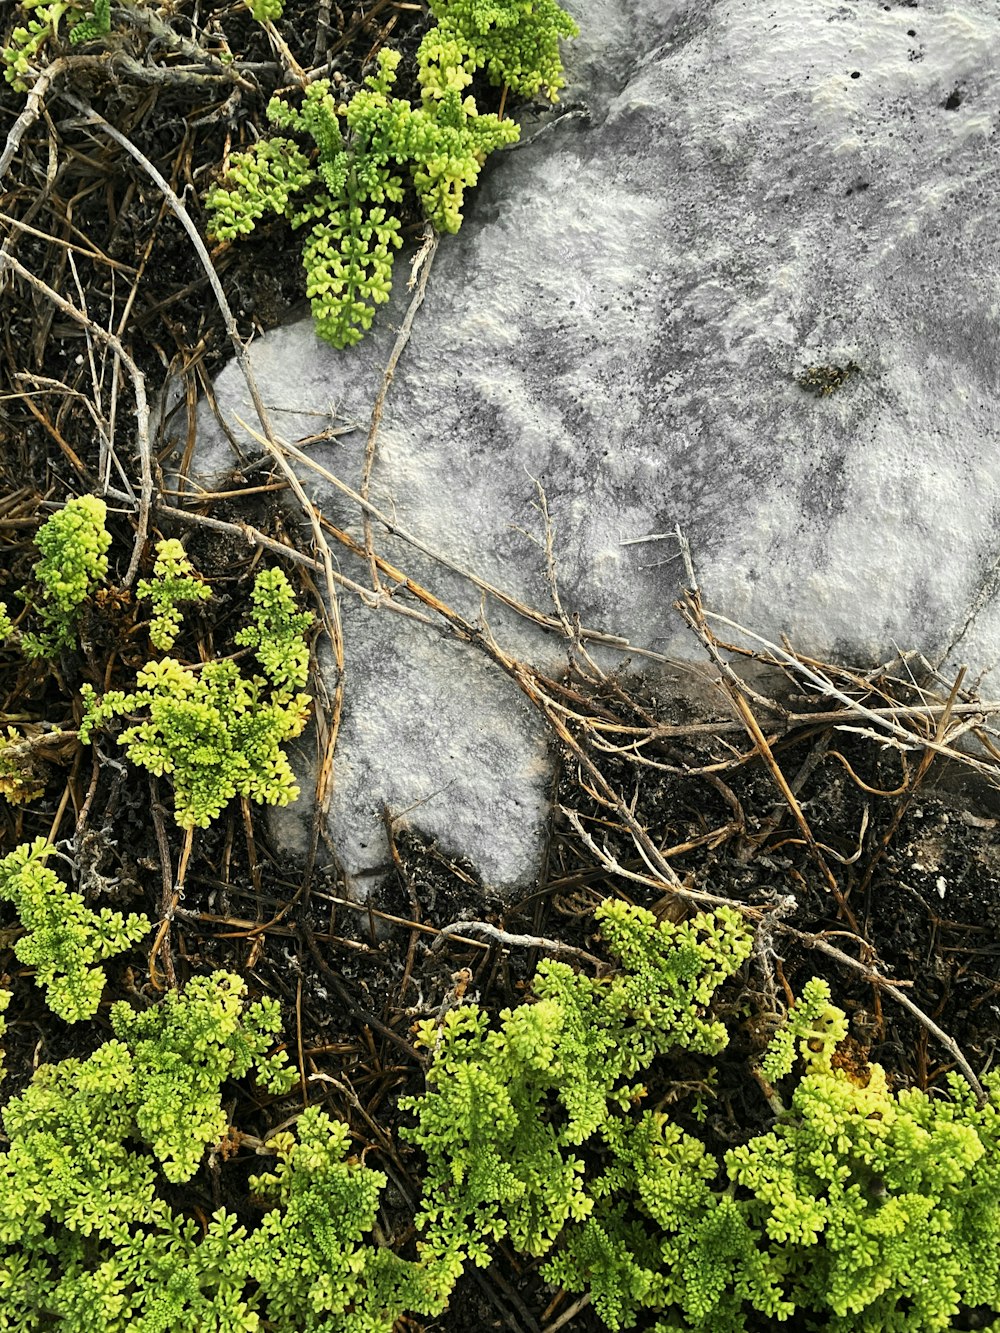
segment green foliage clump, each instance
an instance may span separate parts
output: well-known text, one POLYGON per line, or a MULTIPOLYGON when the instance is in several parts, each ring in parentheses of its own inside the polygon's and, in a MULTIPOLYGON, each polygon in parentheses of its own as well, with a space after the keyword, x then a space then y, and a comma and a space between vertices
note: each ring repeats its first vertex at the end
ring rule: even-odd
POLYGON ((45 43, 55 36, 62 18, 72 6, 69 0, 51 0, 46 5, 36 0, 22 0, 21 8, 25 15, 26 22, 15 26, 12 31, 9 45, 4 48, 0 56, 5 67, 4 77, 17 91, 24 92, 28 89, 27 80, 32 71, 32 67, 45 43), (27 17, 32 10, 33 16, 27 17))
POLYGON ((750 952, 752 936, 737 914, 726 909, 677 925, 657 921, 648 911, 610 900, 597 909, 603 934, 623 969, 606 980, 593 981, 556 960, 541 963, 534 982, 535 1002, 501 1013, 499 1029, 491 1029, 486 1015, 472 1004, 447 1012, 439 1029, 432 1021, 421 1025, 419 1041, 434 1051, 425 1095, 405 1104, 418 1115, 417 1126, 405 1135, 422 1147, 429 1161, 420 1220, 430 1252, 466 1256, 483 1265, 490 1259, 487 1241, 509 1237, 517 1248, 532 1255, 545 1255, 568 1221, 582 1221, 595 1203, 585 1187, 583 1158, 575 1151, 645 1092, 641 1083, 632 1082, 657 1056, 678 1048, 713 1054, 727 1043, 724 1026, 701 1015, 718 986, 740 966, 750 952))
MULTIPOLYGON (((67 1115, 64 1103, 79 1097, 73 1115, 83 1134, 138 1138, 148 1145, 168 1180, 188 1181, 196 1171, 206 1146, 220 1139, 228 1124, 221 1106, 221 1086, 227 1078, 241 1078, 251 1071, 272 1091, 285 1092, 297 1080, 284 1052, 265 1055, 281 1025, 278 1003, 268 997, 247 1005, 245 982, 229 973, 220 972, 192 980, 184 993, 170 992, 158 1006, 138 1013, 122 1000, 111 1006, 111 1024, 116 1036, 84 1061, 74 1059, 40 1067, 26 1092, 9 1103, 2 1118, 13 1144, 29 1125, 37 1129, 48 1122, 55 1133, 67 1115)), ((114 1232, 98 1214, 88 1225, 108 1235, 114 1232)), ((86 1160, 73 1166, 79 1179, 88 1171, 86 1160)))
POLYGON ((386 1177, 351 1152, 351 1131, 313 1106, 268 1143, 277 1164, 249 1182, 268 1210, 255 1226, 219 1209, 200 1227, 172 1212, 158 1181, 187 1182, 227 1129, 222 1084, 251 1072, 273 1092, 287 1091, 295 1077, 283 1054, 267 1055, 280 1021, 274 1001, 247 1005, 244 983, 224 972, 200 979, 143 1013, 119 1002, 110 1010, 114 1037, 87 1059, 44 1065, 2 1114, 9 1147, 0 1154, 0 1328, 202 1333, 271 1328, 277 1333, 388 1333, 404 1312, 439 1315, 466 1261, 486 1264, 498 1239, 541 1261, 545 1280, 589 1294, 595 1310, 612 1331, 643 1324, 658 1333, 742 1333, 791 1321, 837 1333, 944 1333, 965 1307, 1000 1315, 1000 1074, 985 1074, 982 1104, 960 1076, 949 1076, 949 1097, 891 1088, 881 1067, 833 1059, 846 1024, 823 981, 808 982, 764 1061, 773 1079, 787 1078, 797 1055, 803 1071, 771 1131, 716 1156, 659 1108, 641 1109, 655 1061, 685 1053, 710 1057, 725 1047, 727 1031, 711 1011, 718 988, 749 956, 752 932, 727 908, 675 925, 618 901, 599 908, 600 925, 619 970, 593 980, 554 960, 540 965, 529 1001, 500 1015, 496 1026, 472 1003, 421 1025, 420 1042, 432 1051, 426 1093, 405 1103, 417 1119, 407 1136, 422 1147, 427 1163, 417 1261, 403 1260, 371 1239, 386 1177))
POLYGON ((750 934, 734 914, 724 911, 674 927, 618 902, 601 907, 602 930, 623 969, 606 980, 590 981, 558 962, 541 964, 531 1003, 504 1012, 496 1029, 475 1005, 451 1010, 438 1025, 423 1024, 419 1040, 434 1051, 425 1096, 408 1100, 418 1125, 407 1133, 427 1154, 427 1172, 421 1216, 424 1252, 445 1264, 488 1263, 496 1239, 541 1260, 546 1280, 589 1295, 595 1310, 613 1331, 652 1317, 656 1332, 742 1333, 804 1315, 807 1326, 842 1333, 949 1330, 961 1306, 1000 1310, 1000 1075, 984 1076, 988 1098, 981 1106, 963 1079, 950 1076, 950 1100, 911 1089, 893 1093, 880 1066, 853 1072, 832 1059, 847 1026, 824 981, 809 982, 764 1062, 772 1079, 786 1076, 797 1053, 806 1069, 772 1131, 717 1157, 661 1110, 633 1111, 647 1091, 633 1079, 661 1055, 683 1050, 710 1055, 726 1045, 726 1031, 705 1013, 715 989, 748 955, 750 934))
POLYGON ((268 1143, 279 1154, 276 1171, 251 1178, 251 1188, 276 1204, 246 1242, 247 1269, 267 1300, 269 1318, 282 1330, 303 1330, 356 1330, 360 1333, 387 1333, 406 1310, 437 1315, 444 1308, 452 1283, 434 1265, 404 1261, 387 1248, 359 1244, 374 1225, 386 1176, 350 1156, 349 1127, 313 1107, 305 1109, 296 1126, 296 1136, 282 1132, 268 1143))
POLYGON ((283 1050, 270 1057, 265 1054, 282 1025, 278 1001, 266 996, 246 1007, 246 983, 232 974, 217 972, 206 978, 194 978, 182 994, 172 990, 154 1010, 134 1011, 124 1001, 114 1004, 111 1015, 112 1028, 130 1052, 139 1098, 133 1109, 136 1126, 161 1164, 168 1181, 187 1181, 196 1171, 205 1147, 220 1140, 228 1126, 218 1091, 225 1079, 244 1077, 252 1067, 259 1082, 275 1093, 286 1092, 297 1079, 283 1050))
MULTIPOLYGON (((40 1066, 27 1089, 4 1108, 3 1121, 9 1145, 0 1160, 0 1328, 26 1329, 55 1326, 68 1331, 140 1329, 144 1331, 256 1329, 260 1321, 241 1298, 247 1275, 237 1248, 235 1270, 229 1246, 243 1234, 231 1216, 217 1211, 202 1238, 195 1224, 178 1218, 158 1192, 157 1165, 170 1180, 189 1180, 207 1141, 203 1127, 226 1128, 221 1109, 221 1082, 255 1068, 273 1082, 282 1071, 262 1052, 275 1025, 274 1004, 245 1006, 243 983, 223 972, 190 984, 190 996, 170 996, 164 1004, 135 1017, 123 1002, 111 1008, 115 1036, 89 1057, 40 1066)), ((279 1084, 286 1089, 295 1072, 286 1071, 279 1084)))
POLYGON ((276 125, 309 136, 318 151, 314 166, 287 137, 263 141, 248 153, 235 155, 226 187, 215 187, 206 198, 213 234, 225 240, 250 231, 258 219, 270 211, 287 216, 295 227, 310 225, 304 250, 308 294, 319 334, 338 348, 354 345, 371 325, 375 307, 389 299, 394 251, 402 245, 399 219, 385 207, 403 200, 402 178, 392 172, 391 159, 399 160, 391 135, 411 113, 409 102, 389 101, 387 93, 395 76, 399 53, 384 51, 379 54, 378 69, 346 108, 337 106, 328 80, 318 80, 309 85, 298 110, 277 96, 268 105, 268 116, 276 125), (350 137, 345 142, 339 118, 343 117, 350 137))
POLYGON ((97 1011, 107 980, 101 962, 132 947, 152 929, 145 915, 130 914, 127 918, 105 907, 93 912, 80 894, 69 890, 45 862, 54 849, 44 838, 18 847, 0 861, 0 897, 11 902, 26 932, 15 942, 14 951, 20 962, 35 968, 35 983, 45 988, 48 1006, 68 1023, 91 1018, 97 1011))
POLYGON ((112 540, 105 526, 106 504, 94 495, 73 498, 42 525, 33 541, 42 556, 32 569, 41 591, 35 607, 42 623, 41 633, 24 635, 22 641, 26 653, 32 657, 46 656, 72 644, 82 605, 107 574, 108 565, 107 552, 112 540))
POLYGON ((181 603, 208 599, 212 596, 210 588, 198 579, 181 543, 176 538, 158 541, 152 580, 139 580, 136 590, 137 598, 153 601, 153 613, 150 628, 150 640, 157 651, 168 652, 173 646, 182 623, 182 613, 179 607, 181 603))
POLYGON ((278 1333, 388 1333, 405 1310, 438 1313, 446 1300, 437 1270, 403 1260, 370 1239, 386 1177, 350 1155, 350 1131, 314 1107, 303 1111, 295 1135, 284 1131, 266 1146, 279 1157, 275 1170, 250 1179, 267 1208, 258 1225, 239 1223, 231 1213, 219 1208, 201 1225, 176 1213, 163 1192, 159 1174, 176 1183, 192 1179, 206 1148, 228 1128, 221 1101, 225 1081, 252 1073, 274 1092, 288 1091, 296 1076, 283 1057, 264 1054, 279 1024, 275 1001, 248 1002, 241 980, 222 972, 190 982, 184 994, 169 994, 162 1004, 138 1014, 121 1002, 112 1007, 113 1037, 89 1057, 40 1066, 26 1091, 9 1101, 2 1115, 8 1146, 0 1155, 0 1329, 31 1330, 54 1327, 68 1333, 249 1333, 267 1327, 278 1333))
POLYGON ((283 0, 246 0, 247 5, 254 19, 261 22, 275 21, 281 17, 283 9, 283 0))
POLYGON ((417 57, 421 97, 419 106, 391 95, 401 55, 380 50, 376 70, 345 106, 337 103, 328 79, 310 82, 297 109, 280 96, 270 101, 267 114, 274 125, 310 139, 314 151, 308 156, 287 136, 273 136, 234 156, 225 182, 210 189, 205 199, 211 234, 224 241, 248 234, 269 213, 287 218, 293 227, 309 226, 302 255, 318 335, 339 348, 355 345, 371 325, 376 307, 389 299, 395 250, 401 246, 401 223, 394 209, 404 198, 404 172, 410 179, 426 216, 438 231, 454 233, 461 227, 465 191, 475 185, 488 154, 519 137, 518 125, 491 114, 480 114, 474 98, 463 94, 477 69, 486 68, 495 82, 507 82, 530 97, 546 86, 552 97, 562 82, 557 38, 577 32, 572 20, 550 0, 517 3, 432 5, 440 24, 423 38, 417 57))
MULTIPOLYGON (((667 1319, 655 1327, 731 1333, 787 1320, 798 1310, 819 1321, 810 1326, 842 1333, 949 1330, 961 1304, 1000 1309, 996 1248, 1000 1225, 1000 1077, 985 1076, 988 1100, 980 1107, 964 1079, 950 1076, 951 1100, 933 1098, 918 1090, 889 1091, 884 1071, 874 1064, 861 1074, 833 1066, 830 1056, 846 1029, 844 1015, 831 1004, 827 983, 813 979, 787 1023, 807 1067, 788 1108, 772 1131, 726 1152, 721 1163, 663 1114, 645 1113, 638 1122, 610 1121, 602 1130, 610 1165, 588 1185, 594 1207, 582 1224, 568 1228, 542 1270, 548 1279, 591 1294, 595 1308, 612 1330, 632 1327, 644 1310, 667 1319)), ((788 1069, 788 1043, 781 1037, 772 1046, 771 1074, 788 1069)))
POLYGON ((213 187, 206 196, 206 207, 210 210, 212 232, 219 240, 232 240, 239 236, 250 234, 259 220, 269 214, 289 215, 293 196, 305 190, 315 182, 315 175, 308 158, 291 139, 276 136, 261 140, 246 152, 232 155, 226 179, 226 187, 213 187))
MULTIPOLYGON (((78 735, 81 744, 89 743, 94 729, 125 713, 144 714, 119 736, 132 761, 158 775, 169 774, 175 787, 177 820, 183 828, 207 827, 235 794, 261 803, 285 805, 299 795, 283 743, 299 735, 306 723, 311 699, 302 691, 308 676, 309 649, 305 636, 312 614, 298 611, 286 576, 278 569, 260 572, 254 586, 250 624, 237 635, 238 644, 251 647, 263 674, 243 675, 234 660, 212 661, 191 668, 169 656, 149 662, 138 672, 134 691, 110 690, 99 701, 91 684, 80 687, 83 715, 78 735)), ((34 604, 42 626, 39 634, 22 634, 20 642, 28 656, 47 655, 71 642, 83 603, 107 573, 110 537, 105 528, 106 504, 95 496, 75 498, 45 522, 34 540, 42 554, 33 571, 41 591, 34 604)), ((150 640, 160 652, 172 648, 181 624, 183 603, 210 598, 210 589, 197 577, 179 541, 159 541, 152 579, 139 580, 137 595, 153 603, 150 640)), ((31 765, 31 748, 11 730, 0 736, 0 794, 15 802, 33 799, 45 781, 31 765)), ((0 638, 14 631, 5 607, 0 603, 0 638)))
POLYGON ((462 98, 457 90, 449 90, 439 98, 428 98, 412 115, 411 139, 413 163, 412 180, 425 214, 438 231, 455 234, 461 226, 465 190, 475 186, 487 156, 502 145, 516 142, 520 131, 514 122, 477 112, 472 97, 462 98))
POLYGON ((558 90, 565 85, 558 40, 578 36, 579 30, 573 19, 553 0, 428 0, 437 25, 423 45, 418 57, 421 83, 436 96, 443 96, 455 86, 456 72, 460 70, 467 84, 478 70, 485 69, 493 85, 506 85, 524 97, 533 97, 544 89, 550 101, 558 101, 558 90))
POLYGON ((34 761, 31 743, 23 738, 13 727, 7 727, 5 736, 0 729, 0 795, 11 805, 28 803, 38 798, 44 791, 46 781, 43 768, 34 761))
MULTIPOLYGON (((807 1070, 773 1131, 725 1154, 730 1181, 751 1196, 743 1207, 795 1307, 827 1313, 826 1329, 870 1333, 886 1329, 932 1332, 949 1329, 961 1303, 1000 1310, 1000 1272, 996 1260, 1000 1225, 1000 1078, 986 1075, 987 1101, 980 1107, 964 1078, 949 1074, 950 1099, 932 1097, 917 1089, 890 1092, 884 1070, 874 1063, 861 1073, 834 1067, 815 1039, 802 1050, 807 1070)), ((823 1001, 831 1009, 828 985, 815 979, 810 983, 814 1008, 823 1001)))
POLYGON ((175 789, 175 819, 183 828, 208 827, 232 797, 239 795, 261 804, 284 805, 297 798, 298 788, 282 744, 300 734, 307 720, 311 699, 295 689, 302 682, 309 653, 302 634, 312 617, 294 611, 294 598, 283 572, 276 570, 259 574, 253 600, 252 623, 242 641, 252 643, 264 674, 245 676, 233 660, 211 661, 195 670, 170 657, 150 662, 138 673, 134 692, 110 691, 98 700, 91 685, 80 689, 85 711, 79 732, 81 743, 87 743, 94 728, 124 714, 142 713, 142 719, 125 729, 118 739, 132 761, 156 775, 169 775, 175 789))
POLYGON ((274 568, 258 574, 251 597, 252 613, 250 621, 235 637, 238 644, 251 648, 266 676, 276 690, 290 692, 303 689, 308 680, 309 650, 305 635, 314 620, 311 612, 299 612, 288 580, 281 570, 274 568))
POLYGON ((578 1226, 565 1229, 559 1248, 542 1267, 547 1279, 573 1290, 589 1290, 596 1312, 612 1330, 633 1327, 644 1310, 670 1318, 658 1327, 732 1333, 747 1328, 744 1312, 751 1307, 778 1322, 787 1318, 794 1306, 783 1297, 779 1269, 759 1247, 760 1237, 731 1193, 715 1187, 720 1164, 698 1139, 683 1130, 662 1113, 646 1112, 636 1121, 621 1119, 607 1122, 601 1132, 609 1164, 589 1182, 592 1213, 578 1226))
POLYGON ((798 1000, 772 1038, 761 1064, 761 1071, 770 1082, 775 1083, 792 1071, 797 1054, 809 1069, 829 1071, 831 1059, 836 1047, 847 1035, 847 1022, 843 1011, 832 1004, 829 988, 822 980, 813 977, 804 987, 798 1000))
MULTIPOLYGON (((26 1251, 43 1244, 50 1223, 59 1224, 83 1236, 119 1237, 150 1214, 155 1170, 151 1158, 131 1152, 126 1145, 133 1129, 132 1104, 138 1094, 128 1051, 120 1042, 110 1041, 84 1060, 74 1058, 38 1067, 27 1090, 6 1104, 2 1118, 9 1146, 0 1158, 0 1244, 26 1251)), ((10 1274, 8 1269, 4 1305, 10 1315, 10 1274)))
POLYGON ((75 45, 79 45, 110 33, 110 0, 94 0, 92 13, 81 17, 70 30, 70 42, 75 45))

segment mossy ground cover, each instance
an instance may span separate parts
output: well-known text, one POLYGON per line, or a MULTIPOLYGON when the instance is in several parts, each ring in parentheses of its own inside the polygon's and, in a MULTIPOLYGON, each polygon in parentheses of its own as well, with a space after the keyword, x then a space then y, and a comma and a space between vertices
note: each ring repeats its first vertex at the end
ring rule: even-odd
MULTIPOLYGON (((363 908, 347 900, 340 875, 322 855, 292 863, 260 812, 235 800, 190 839, 172 818, 170 781, 127 766, 110 736, 93 750, 75 745, 80 685, 127 689, 148 657, 148 608, 121 586, 135 529, 125 506, 111 510, 112 551, 106 584, 85 601, 77 641, 42 660, 0 649, 0 734, 31 743, 29 800, 0 800, 0 856, 34 839, 73 840, 75 885, 90 907, 171 919, 160 949, 128 948, 105 964, 108 984, 95 1020, 69 1026, 51 1013, 15 951, 17 924, 8 908, 0 922, 0 972, 15 995, 7 1011, 5 1103, 25 1090, 38 1063, 87 1058, 110 1036, 109 1005, 123 999, 139 1009, 161 1001, 169 971, 177 987, 224 969, 281 1005, 285 1048, 301 1082, 285 1097, 240 1080, 226 1087, 228 1129, 190 1180, 161 1182, 172 1207, 201 1228, 220 1207, 251 1227, 267 1207, 250 1183, 263 1169, 255 1146, 309 1103, 348 1123, 353 1150, 388 1177, 378 1222, 382 1239, 401 1256, 413 1257, 423 1156, 402 1132, 415 1121, 404 1100, 424 1091, 425 1064, 413 1027, 473 997, 491 1014, 520 1004, 543 950, 437 935, 441 928, 472 919, 604 957, 595 910, 609 892, 682 920, 692 908, 651 881, 623 807, 687 888, 766 912, 779 899, 791 902, 776 928, 712 1002, 730 1044, 710 1059, 689 1052, 653 1061, 644 1106, 664 1111, 717 1156, 773 1128, 776 1111, 752 1071, 787 1000, 818 974, 849 1017, 849 1034, 835 1057, 846 1067, 884 1066, 894 1087, 941 1091, 954 1060, 921 1019, 886 996, 871 967, 904 983, 913 1005, 953 1039, 977 1073, 992 1063, 998 1034, 1000 891, 995 780, 920 746, 933 732, 918 710, 949 693, 916 659, 865 674, 829 667, 829 677, 859 705, 909 710, 909 748, 888 746, 845 726, 822 701, 791 700, 795 721, 763 709, 764 748, 725 709, 696 716, 632 678, 599 678, 582 665, 546 687, 577 715, 569 737, 594 765, 586 781, 564 735, 553 749, 562 762, 544 876, 515 901, 502 900, 481 885, 473 868, 421 840, 388 813, 392 849, 383 880, 363 908), (594 744, 624 726, 645 737, 641 763, 629 748, 594 744), (775 766, 786 779, 810 835, 775 782, 775 766), (184 899, 171 903, 180 868, 184 899)), ((60 170, 46 190, 50 126, 33 126, 7 180, 8 210, 46 236, 18 231, 13 252, 51 286, 68 292, 74 264, 91 317, 122 335, 150 384, 182 383, 189 402, 228 353, 224 329, 180 229, 125 153, 67 117, 53 126, 60 170)), ((37 557, 31 538, 68 496, 94 493, 109 462, 94 421, 91 356, 82 333, 23 283, 5 290, 0 352, 4 382, 17 388, 0 402, 0 599, 15 609, 37 557)), ((82 71, 79 92, 130 137, 196 208, 224 156, 266 131, 265 105, 282 70, 258 25, 237 6, 217 5, 205 19, 206 39, 261 67, 240 91, 189 81, 143 85, 98 62, 82 71)), ((593 1308, 544 1280, 538 1261, 501 1244, 490 1267, 467 1271, 435 1330, 603 1329, 593 1308)), ((237 653, 260 559, 238 533, 156 520, 155 533, 178 538, 211 589, 211 601, 188 608, 173 652, 189 665, 237 653)), ((281 30, 295 59, 309 65, 318 49, 348 78, 387 40, 412 57, 429 17, 408 4, 332 5, 321 33, 315 4, 289 0, 281 30)), ((303 269, 277 223, 215 255, 243 336, 272 327, 305 301, 303 269)), ((259 470, 233 479, 201 514, 287 542, 296 525, 281 475, 259 470)), ((300 599, 318 610, 315 572, 285 563, 300 599)), ((15 122, 24 97, 0 83, 4 133, 15 122)), ((188 436, 182 409, 162 441, 183 458, 188 436)), ((768 690, 787 696, 787 680, 775 664, 760 666, 768 690)), ((955 1328, 981 1327, 981 1312, 961 1311, 955 1328)), ((312 727, 301 742, 311 756, 323 734, 312 727)), ((588 1170, 600 1167, 600 1148, 583 1150, 588 1170)), ((415 210, 404 221, 414 238, 420 226, 415 210)), ((140 573, 153 576, 152 542, 140 573)))

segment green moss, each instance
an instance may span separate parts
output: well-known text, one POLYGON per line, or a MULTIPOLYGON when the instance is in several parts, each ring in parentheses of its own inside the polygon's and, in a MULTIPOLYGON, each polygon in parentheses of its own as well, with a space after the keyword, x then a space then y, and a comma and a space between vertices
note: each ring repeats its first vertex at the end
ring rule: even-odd
POLYGON ((558 100, 558 92, 565 84, 558 41, 577 36, 579 30, 573 19, 553 0, 428 0, 438 25, 418 54, 421 84, 436 97, 445 96, 455 82, 457 69, 463 71, 466 83, 482 68, 495 86, 506 85, 521 96, 530 97, 543 93, 552 101, 558 100))
POLYGON ((348 1128, 312 1106, 259 1150, 277 1163, 249 1180, 258 1208, 245 1207, 243 1223, 222 1207, 198 1222, 176 1211, 162 1182, 192 1181, 206 1153, 230 1130, 223 1107, 230 1081, 253 1075, 273 1092, 287 1092, 297 1077, 282 1053, 267 1055, 280 1022, 276 1001, 248 1002, 244 983, 231 974, 216 971, 141 1013, 120 1002, 111 1008, 114 1036, 89 1057, 40 1066, 25 1092, 10 1100, 2 1113, 6 1144, 0 1154, 0 1330, 60 1329, 62 1333, 249 1333, 388 1333, 406 1310, 431 1315, 442 1309, 452 1282, 440 1268, 403 1260, 372 1238, 386 1176, 357 1160, 348 1128))
POLYGON ((421 1218, 431 1252, 460 1251, 481 1265, 489 1261, 489 1242, 509 1237, 516 1248, 535 1256, 545 1255, 568 1223, 586 1218, 594 1208, 579 1149, 644 1092, 637 1079, 659 1054, 682 1049, 710 1054, 726 1045, 725 1028, 701 1014, 717 987, 749 955, 751 935, 734 912, 700 915, 680 926, 656 922, 649 912, 611 900, 598 909, 602 932, 622 969, 605 981, 594 981, 556 961, 542 962, 533 984, 535 1002, 502 1012, 496 1030, 482 1011, 472 1005, 449 1011, 440 1025, 422 1023, 418 1040, 433 1051, 426 1095, 404 1103, 419 1117, 416 1128, 403 1133, 422 1147, 429 1162, 421 1218))
POLYGON ((27 22, 13 26, 8 46, 0 52, 6 81, 21 93, 28 90, 32 74, 40 64, 46 47, 56 39, 62 26, 68 33, 70 42, 75 45, 98 38, 110 32, 110 0, 94 0, 92 8, 83 0, 22 0, 19 6, 27 22))
MULTIPOLYGON (((417 1259, 404 1261, 373 1237, 386 1177, 354 1153, 349 1129, 311 1106, 266 1145, 277 1161, 249 1182, 268 1211, 241 1224, 220 1208, 199 1227, 172 1212, 158 1181, 191 1181, 207 1150, 231 1131, 223 1110, 223 1084, 250 1074, 279 1095, 296 1078, 283 1056, 267 1054, 280 1022, 274 1002, 247 1003, 244 983, 225 973, 196 979, 152 1009, 111 1008, 112 1038, 87 1059, 43 1066, 3 1113, 8 1145, 0 1155, 0 1329, 60 1327, 69 1333, 270 1328, 277 1333, 388 1333, 405 1312, 439 1315, 466 1263, 488 1264, 500 1240, 539 1265, 545 1280, 586 1294, 608 1328, 737 1333, 785 1324, 848 1333, 950 1330, 963 1307, 1000 1316, 1000 1075, 985 1074, 982 1106, 959 1076, 949 1077, 949 1097, 891 1088, 877 1064, 851 1073, 831 1058, 844 1021, 823 981, 810 982, 786 1024, 802 1062, 788 1108, 769 1131, 717 1156, 649 1099, 644 1080, 724 1048, 727 1032, 711 1011, 719 986, 747 960, 752 935, 737 913, 723 910, 674 925, 621 902, 607 902, 597 914, 617 971, 592 979, 559 962, 542 963, 526 1002, 492 1019, 473 1003, 420 1026, 419 1040, 431 1053, 426 1092, 405 1102, 417 1119, 407 1136, 424 1150, 425 1175, 417 1259)), ((788 1071, 788 1044, 779 1038, 770 1054, 772 1073, 788 1071)))
POLYGON ((803 373, 796 377, 796 383, 802 388, 818 397, 829 396, 842 386, 852 374, 860 374, 862 369, 853 361, 848 361, 844 367, 836 365, 810 366, 803 373))

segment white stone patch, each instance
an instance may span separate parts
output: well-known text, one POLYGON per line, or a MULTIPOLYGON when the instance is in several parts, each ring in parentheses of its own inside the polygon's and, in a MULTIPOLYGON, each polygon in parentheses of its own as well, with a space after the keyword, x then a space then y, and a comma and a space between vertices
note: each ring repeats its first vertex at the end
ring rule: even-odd
MULTIPOLYGON (((667 545, 631 542, 681 526, 690 541, 707 604, 773 639, 786 632, 803 651, 877 661, 901 647, 990 669, 1000 660, 1000 300, 999 160, 992 146, 1000 119, 1000 0, 922 0, 919 8, 861 0, 736 0, 704 6, 658 0, 568 0, 585 35, 565 50, 570 80, 562 106, 590 111, 552 124, 537 139, 492 160, 458 237, 442 239, 423 309, 388 396, 371 495, 397 521, 457 563, 549 612, 543 553, 521 530, 540 536, 536 481, 546 489, 565 608, 588 623, 676 657, 697 655, 671 608, 683 576, 667 545), (795 381, 807 367, 851 362, 862 369, 828 398, 809 395, 795 381)), ((469 649, 442 644, 399 617, 354 606, 348 618, 348 675, 332 835, 352 872, 379 862, 377 812, 386 803, 473 860, 498 883, 529 884, 538 866, 545 801, 544 737, 516 689, 469 649)), ((337 353, 317 342, 308 323, 275 331, 252 347, 260 379, 290 437, 367 417, 407 299, 402 258, 392 302, 359 348, 337 353)), ((471 619, 480 615, 480 593, 393 539, 384 551, 471 619)), ((506 649, 557 670, 562 646, 492 604, 488 622, 506 649)), ((313 449, 316 458, 357 486, 365 431, 313 449)), ((252 418, 239 374, 231 365, 215 385, 223 412, 252 418)), ((203 470, 230 466, 206 412, 202 418, 203 470)), ((350 503, 309 482, 338 523, 359 527, 350 503)), ((364 582, 367 573, 344 556, 344 571, 364 582)))

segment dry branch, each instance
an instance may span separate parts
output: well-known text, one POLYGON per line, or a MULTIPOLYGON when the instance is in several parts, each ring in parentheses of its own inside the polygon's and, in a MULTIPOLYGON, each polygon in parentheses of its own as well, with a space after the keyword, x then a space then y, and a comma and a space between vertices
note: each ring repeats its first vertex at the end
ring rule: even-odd
POLYGON ((135 580, 148 531, 149 515, 152 492, 152 471, 149 429, 149 412, 144 377, 135 362, 117 337, 98 325, 26 268, 12 254, 0 252, 0 275, 6 267, 46 297, 61 313, 85 327, 90 335, 107 346, 126 368, 132 382, 136 403, 136 440, 142 480, 137 521, 137 531, 133 546, 133 552, 124 582, 127 587, 135 580))

